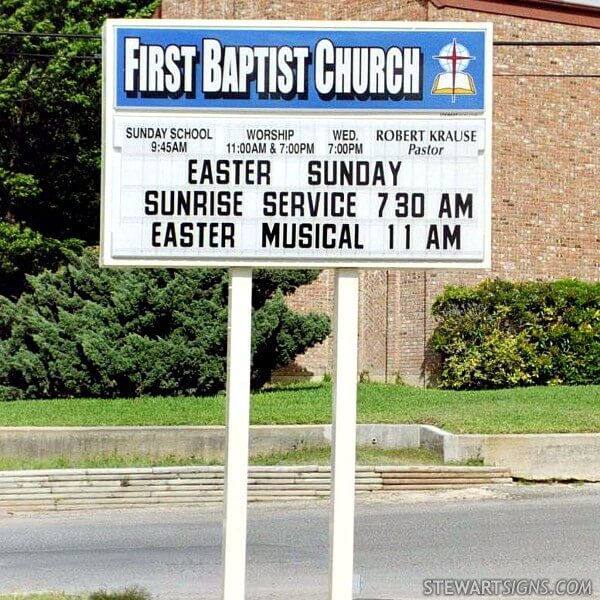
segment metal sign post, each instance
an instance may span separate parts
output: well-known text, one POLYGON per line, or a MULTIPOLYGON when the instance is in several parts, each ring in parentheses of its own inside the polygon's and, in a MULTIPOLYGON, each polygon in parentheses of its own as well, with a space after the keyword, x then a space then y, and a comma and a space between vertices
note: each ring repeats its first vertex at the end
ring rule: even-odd
POLYGON ((353 588, 355 481, 356 426, 358 334, 359 273, 357 269, 335 269, 334 346, 334 374, 332 430, 330 548, 329 594, 330 600, 351 600, 353 588))
POLYGON ((251 359, 251 318, 252 270, 247 268, 230 268, 228 331, 227 405, 226 420, 226 450, 224 494, 223 541, 222 550, 223 600, 244 600, 245 596, 247 507, 247 493, 249 438, 250 379, 251 359))

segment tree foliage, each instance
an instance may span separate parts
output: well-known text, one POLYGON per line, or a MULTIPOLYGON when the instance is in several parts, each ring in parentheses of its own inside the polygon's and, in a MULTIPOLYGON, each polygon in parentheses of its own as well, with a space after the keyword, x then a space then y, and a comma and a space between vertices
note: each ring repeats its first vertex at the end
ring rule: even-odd
MULTIPOLYGON (((99 59, 102 42, 95 38, 36 37, 32 36, 2 35, 0 39, 0 220, 23 223, 48 236, 61 239, 75 237, 95 243, 97 239, 99 192, 101 105, 100 87, 101 63, 99 59)), ((146 0, 19 0, 4 0, 0 5, 0 32, 62 33, 84 35, 98 34, 105 17, 149 16, 157 2, 146 0)))
POLYGON ((54 270, 68 258, 73 252, 78 253, 82 252, 82 244, 79 240, 73 239, 61 241, 43 236, 27 227, 0 222, 0 294, 14 298, 18 297, 25 287, 26 283, 26 274, 35 274, 45 269, 50 269, 54 270))
MULTIPOLYGON (((0 397, 109 396, 147 394, 206 394, 224 387, 227 322, 227 272, 213 269, 182 271, 101 271, 96 265, 97 258, 91 249, 81 255, 83 243, 97 243, 100 176, 101 89, 100 28, 106 17, 149 17, 159 0, 2 0, 0 10, 0 94, 0 397), (25 273, 37 274, 28 278, 29 287, 25 287, 25 273)), ((315 271, 256 271, 254 279, 253 383, 260 386, 274 370, 329 334, 329 320, 323 315, 296 315, 285 306, 284 295, 315 278, 315 271)))
MULTIPOLYGON (((220 269, 171 270, 110 270, 97 268, 97 253, 89 249, 56 272, 47 271, 29 278, 30 288, 15 303, 0 296, 0 398, 105 397, 146 395, 200 395, 213 393, 225 387, 226 364, 228 275, 220 269)), ((268 380, 272 370, 284 365, 311 346, 323 340, 329 334, 329 319, 324 315, 293 313, 285 304, 282 290, 289 292, 317 277, 315 271, 272 272, 260 271, 257 278, 259 284, 254 299, 252 348, 253 352, 252 382, 256 387, 268 380)))
POLYGON ((433 313, 439 322, 432 338, 432 345, 442 358, 441 383, 443 387, 458 389, 475 389, 554 384, 600 384, 600 283, 586 283, 573 280, 550 282, 511 282, 496 280, 484 282, 474 288, 462 287, 449 287, 433 306, 433 313))

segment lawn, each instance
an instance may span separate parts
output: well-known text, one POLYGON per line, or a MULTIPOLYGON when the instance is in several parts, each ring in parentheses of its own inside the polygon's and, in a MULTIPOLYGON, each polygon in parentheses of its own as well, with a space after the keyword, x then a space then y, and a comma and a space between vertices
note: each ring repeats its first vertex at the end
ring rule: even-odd
MULTIPOLYGON (((456 433, 519 433, 600 432, 600 386, 564 386, 469 392, 460 392, 371 383, 363 383, 358 386, 358 422, 363 423, 421 423, 435 425, 456 433)), ((52 426, 221 425, 225 420, 225 396, 219 395, 214 397, 186 398, 82 399, 39 400, 0 402, 0 426, 52 426)), ((314 424, 331 422, 331 384, 314 384, 272 389, 253 394, 251 408, 251 423, 256 424, 314 424)))
MULTIPOLYGON (((0 457, 0 471, 40 469, 144 467, 203 465, 214 465, 223 464, 223 461, 209 461, 194 456, 188 457, 163 457, 159 459, 141 456, 137 457, 125 456, 105 456, 74 458, 67 457, 40 459, 0 457)), ((440 455, 430 450, 418 448, 384 449, 371 447, 358 447, 355 455, 358 465, 443 465, 443 460, 440 455)), ((257 465, 329 465, 331 461, 331 449, 327 447, 315 447, 280 453, 270 453, 251 457, 250 464, 257 465)))

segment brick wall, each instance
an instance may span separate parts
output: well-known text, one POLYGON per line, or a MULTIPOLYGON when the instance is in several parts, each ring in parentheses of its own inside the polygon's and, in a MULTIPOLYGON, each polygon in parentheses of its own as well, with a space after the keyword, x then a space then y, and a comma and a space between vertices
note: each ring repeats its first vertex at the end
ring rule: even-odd
MULTIPOLYGON (((435 325, 430 312, 431 305, 449 284, 471 284, 490 276, 514 279, 551 279, 573 277, 589 280, 600 279, 600 200, 598 191, 600 144, 600 78, 586 78, 579 75, 600 72, 599 47, 495 47, 494 55, 493 224, 492 270, 486 273, 446 272, 370 271, 361 272, 359 371, 372 379, 423 384, 434 382, 436 361, 427 344, 435 325)), ((356 0, 331 2, 326 0, 251 0, 163 0, 162 18, 356 20, 493 21, 495 41, 596 41, 600 35, 598 29, 448 8, 439 9, 426 0, 356 0)), ((297 310, 333 312, 333 272, 324 270, 317 282, 298 291, 289 303, 297 310)), ((306 353, 280 375, 320 376, 333 370, 330 340, 306 353)))
POLYGON ((330 20, 427 20, 427 0, 342 0, 332 1, 326 0, 162 0, 162 18, 244 19, 267 19, 330 20))

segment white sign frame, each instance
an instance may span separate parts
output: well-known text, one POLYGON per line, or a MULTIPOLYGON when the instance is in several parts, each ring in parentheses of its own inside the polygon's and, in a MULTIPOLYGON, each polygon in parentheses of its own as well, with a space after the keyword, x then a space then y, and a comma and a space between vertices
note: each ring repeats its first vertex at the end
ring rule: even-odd
MULTIPOLYGON (((423 30, 485 30, 485 106, 482 112, 444 113, 430 111, 418 113, 402 113, 414 123, 434 118, 467 120, 474 119, 485 121, 485 172, 483 209, 484 215, 483 238, 480 242, 483 257, 479 259, 449 259, 440 260, 418 259, 399 260, 387 259, 357 259, 353 257, 333 258, 329 251, 322 251, 322 256, 306 259, 299 256, 282 258, 238 257, 219 256, 211 257, 175 258, 162 256, 126 257, 114 257, 111 248, 113 215, 117 209, 116 200, 111 192, 116 167, 119 160, 119 153, 114 150, 114 120, 119 114, 130 117, 141 116, 151 120, 163 117, 181 118, 182 109, 116 109, 113 87, 115 79, 115 61, 114 32, 118 26, 123 26, 123 20, 108 20, 104 30, 103 60, 105 68, 103 74, 103 121, 101 230, 100 241, 100 265, 110 267, 256 267, 279 268, 398 268, 415 270, 434 269, 455 269, 462 270, 491 268, 492 229, 491 224, 492 115, 492 25, 485 23, 344 22, 244 21, 235 22, 234 28, 299 29, 315 28, 321 30, 386 30, 419 28, 423 30)), ((297 109, 292 111, 248 109, 220 110, 195 110, 191 117, 228 117, 237 114, 269 119, 292 116, 296 119, 328 118, 332 120, 347 118, 375 121, 379 119, 391 119, 393 110, 364 110, 359 114, 351 110, 330 110, 314 109, 309 111, 297 109)), ((127 26, 153 29, 194 28, 219 29, 232 27, 232 22, 223 21, 149 20, 127 20, 127 26)))

